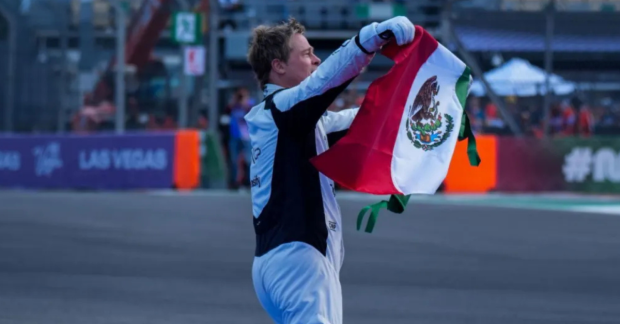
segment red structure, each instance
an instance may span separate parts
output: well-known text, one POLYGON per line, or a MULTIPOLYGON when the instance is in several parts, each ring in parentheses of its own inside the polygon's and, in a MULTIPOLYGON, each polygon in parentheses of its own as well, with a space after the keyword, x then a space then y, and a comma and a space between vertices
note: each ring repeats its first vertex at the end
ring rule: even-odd
MULTIPOLYGON (((159 39, 162 31, 166 28, 171 12, 170 8, 173 0, 144 0, 138 11, 132 17, 127 30, 125 58, 126 56, 126 64, 133 65, 140 71, 150 62, 152 51, 159 39)), ((95 89, 95 100, 108 98, 109 100, 113 95, 113 88, 106 77, 113 74, 116 58, 112 58, 106 70, 98 82, 95 89)))

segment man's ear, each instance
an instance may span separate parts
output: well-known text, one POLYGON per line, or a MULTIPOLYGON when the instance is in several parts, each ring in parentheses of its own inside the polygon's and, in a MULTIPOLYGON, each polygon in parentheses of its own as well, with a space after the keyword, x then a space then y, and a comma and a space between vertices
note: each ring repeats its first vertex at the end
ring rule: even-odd
POLYGON ((273 61, 272 59, 271 66, 273 71, 278 74, 284 74, 285 72, 285 63, 278 59, 274 59, 273 61))

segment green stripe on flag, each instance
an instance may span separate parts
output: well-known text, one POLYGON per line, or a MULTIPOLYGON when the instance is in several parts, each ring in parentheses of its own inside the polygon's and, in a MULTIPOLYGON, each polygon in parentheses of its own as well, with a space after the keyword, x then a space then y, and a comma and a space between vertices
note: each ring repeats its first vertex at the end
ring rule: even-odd
POLYGON ((461 121, 461 126, 458 138, 459 141, 466 139, 468 140, 467 151, 469 161, 471 166, 479 166, 481 160, 477 151, 477 147, 475 137, 471 129, 470 121, 466 112, 465 111, 465 107, 471 73, 470 67, 466 67, 463 73, 456 82, 456 94, 463 109, 463 113, 461 121))
POLYGON ((468 89, 470 80, 471 72, 470 68, 466 67, 463 73, 459 78, 456 83, 456 93, 460 103, 464 110, 465 107, 468 89))

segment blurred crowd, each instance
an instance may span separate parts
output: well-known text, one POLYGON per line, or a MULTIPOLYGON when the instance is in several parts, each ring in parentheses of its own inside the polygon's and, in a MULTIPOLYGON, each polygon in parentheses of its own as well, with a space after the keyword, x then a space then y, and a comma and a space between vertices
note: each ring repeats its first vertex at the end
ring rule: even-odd
MULTIPOLYGON (((582 100, 578 96, 552 102, 550 106, 549 115, 548 134, 553 137, 576 136, 586 137, 594 135, 620 134, 620 101, 607 98, 593 102, 582 100)), ((543 99, 539 97, 531 98, 505 97, 507 112, 513 119, 525 135, 542 138, 544 133, 544 118, 543 99)), ((471 121, 474 132, 480 134, 510 135, 511 131, 497 106, 489 98, 470 97, 467 102, 466 109, 471 121)))
MULTIPOLYGON (((129 97, 126 101, 125 122, 124 126, 126 131, 168 131, 178 129, 177 119, 178 115, 176 105, 171 104, 164 108, 155 110, 140 105, 137 99, 133 97, 129 97)), ((96 102, 92 100, 90 96, 86 96, 82 108, 71 115, 68 127, 75 133, 90 133, 104 131, 112 131, 115 129, 116 109, 114 103, 108 100, 103 100, 96 102)), ((200 110, 197 121, 193 127, 201 129, 206 129, 208 125, 208 119, 206 110, 200 110)))
MULTIPOLYGON (((550 136, 555 137, 577 136, 586 137, 595 135, 620 134, 620 100, 609 98, 589 102, 575 97, 552 102, 549 113, 550 118, 548 127, 550 136)), ((220 111, 219 129, 222 146, 229 170, 229 188, 249 188, 249 167, 251 156, 251 148, 248 129, 244 119, 245 114, 256 104, 259 98, 251 93, 249 89, 242 87, 234 89, 227 103, 220 111)), ((177 109, 173 103, 164 109, 153 110, 141 108, 136 99, 130 96, 127 101, 125 127, 126 131, 161 131, 177 129, 177 109)), ((543 138, 544 124, 543 98, 538 97, 505 97, 504 101, 508 112, 526 136, 543 138)), ((511 131, 501 112, 489 98, 469 96, 465 108, 470 118, 473 131, 478 134, 511 135, 511 131)), ((109 101, 93 102, 91 98, 87 97, 81 110, 74 115, 71 121, 71 127, 74 132, 91 132, 113 130, 115 122, 115 106, 109 101)), ((364 92, 356 90, 357 86, 353 84, 330 105, 329 110, 336 111, 361 106, 364 98, 364 92)), ((207 110, 199 113, 198 120, 192 127, 205 130, 209 126, 207 110)))

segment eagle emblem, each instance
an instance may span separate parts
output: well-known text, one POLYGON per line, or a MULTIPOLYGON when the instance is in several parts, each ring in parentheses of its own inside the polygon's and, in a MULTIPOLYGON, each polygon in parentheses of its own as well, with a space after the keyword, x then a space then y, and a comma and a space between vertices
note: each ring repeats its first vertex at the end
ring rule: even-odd
POLYGON ((424 82, 408 111, 408 115, 405 121, 405 126, 407 135, 414 147, 423 149, 425 151, 429 151, 443 144, 450 136, 454 128, 454 122, 453 117, 445 113, 443 115, 439 113, 439 108, 440 102, 435 100, 435 98, 439 92, 440 88, 437 80, 437 76, 432 76, 424 82), (445 121, 446 125, 444 131, 442 129, 445 121))

